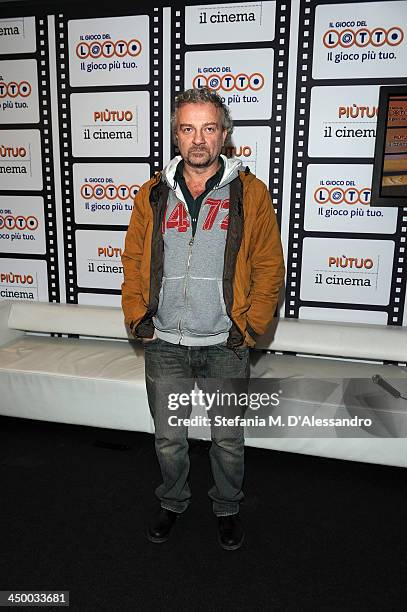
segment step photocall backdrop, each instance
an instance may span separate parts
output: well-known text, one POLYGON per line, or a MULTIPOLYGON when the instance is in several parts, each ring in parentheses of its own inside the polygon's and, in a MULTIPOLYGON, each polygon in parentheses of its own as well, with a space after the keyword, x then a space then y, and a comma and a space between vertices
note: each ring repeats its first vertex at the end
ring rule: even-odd
POLYGON ((174 156, 169 124, 172 98, 183 89, 207 85, 218 92, 230 107, 235 123, 233 138, 224 153, 236 156, 269 186, 280 226, 287 263, 286 294, 279 316, 407 326, 406 265, 407 209, 369 207, 379 88, 383 84, 407 84, 407 0, 340 2, 307 0, 165 5, 115 1, 108 10, 92 0, 87 3, 33 4, 2 4, 0 27, 0 298, 119 306, 122 277, 121 255, 134 197, 140 185, 174 156))

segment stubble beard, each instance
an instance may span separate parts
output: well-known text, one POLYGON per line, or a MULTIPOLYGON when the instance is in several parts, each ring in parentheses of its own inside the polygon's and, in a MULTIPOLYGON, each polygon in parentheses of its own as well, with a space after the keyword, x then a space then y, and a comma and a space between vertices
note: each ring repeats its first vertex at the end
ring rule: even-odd
POLYGON ((189 151, 185 160, 188 165, 195 168, 202 168, 209 167, 215 160, 217 156, 213 159, 207 149, 196 149, 192 151, 189 151), (199 156, 197 159, 194 155, 194 152, 201 152, 207 154, 203 157, 199 156))

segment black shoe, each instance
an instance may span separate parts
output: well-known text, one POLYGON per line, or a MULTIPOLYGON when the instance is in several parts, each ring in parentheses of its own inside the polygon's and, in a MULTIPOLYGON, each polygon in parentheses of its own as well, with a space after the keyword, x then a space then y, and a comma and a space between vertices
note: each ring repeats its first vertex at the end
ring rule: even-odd
POLYGON ((226 550, 236 550, 240 548, 244 539, 244 531, 238 514, 225 516, 218 516, 218 541, 221 547, 226 550))
POLYGON ((167 541, 169 537, 171 529, 174 523, 178 517, 178 513, 169 510, 161 507, 159 512, 153 521, 149 526, 147 534, 148 539, 152 542, 157 543, 162 543, 167 541))

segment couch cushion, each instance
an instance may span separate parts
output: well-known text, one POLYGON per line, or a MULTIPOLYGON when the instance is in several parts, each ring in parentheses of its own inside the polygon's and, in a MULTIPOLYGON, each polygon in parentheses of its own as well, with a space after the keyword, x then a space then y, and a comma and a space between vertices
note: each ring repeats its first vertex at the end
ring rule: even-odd
POLYGON ((258 340, 257 348, 288 352, 349 358, 402 362, 407 362, 407 327, 352 323, 346 323, 297 319, 281 319, 274 321, 269 331, 258 340))
POLYGON ((284 378, 302 376, 313 378, 364 378, 379 374, 384 377, 399 378, 407 380, 407 368, 394 365, 384 365, 378 361, 347 360, 308 355, 294 355, 266 354, 259 351, 252 354, 252 361, 251 376, 255 378, 271 377, 276 378, 284 378))
POLYGON ((128 338, 128 333, 124 324, 124 319, 122 309, 115 307, 104 307, 83 305, 35 302, 20 302, 11 302, 10 312, 8 320, 8 327, 14 329, 37 332, 48 332, 105 337, 110 338, 128 338))
MULTIPOLYGON (((407 362, 407 327, 305 320, 301 319, 276 319, 268 332, 258 340, 257 348, 288 352, 348 358, 407 362)), ((16 301, 10 303, 10 312, 8 320, 8 327, 13 329, 37 332, 49 332, 111 338, 128 338, 130 334, 124 324, 123 314, 121 308, 82 305, 16 301)))
POLYGON ((107 340, 66 338, 26 335, 0 349, 0 369, 15 370, 34 373, 86 378, 104 379, 133 382, 137 380, 144 382, 144 357, 142 347, 135 343, 107 340))
POLYGON ((126 342, 117 341, 59 338, 27 335, 0 348, 0 413, 5 415, 118 429, 153 432, 153 426, 148 407, 144 377, 144 358, 142 348, 126 342))

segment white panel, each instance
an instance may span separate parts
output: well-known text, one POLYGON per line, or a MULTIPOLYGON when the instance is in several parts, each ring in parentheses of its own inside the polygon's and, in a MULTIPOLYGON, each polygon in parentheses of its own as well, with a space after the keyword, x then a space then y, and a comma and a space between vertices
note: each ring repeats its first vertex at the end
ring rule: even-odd
POLYGON ((77 279, 78 286, 82 287, 114 289, 120 289, 123 281, 123 268, 121 262, 121 254, 124 247, 125 232, 113 231, 76 230, 76 239, 77 279))
POLYGON ((366 86, 338 86, 314 87, 311 92, 311 102, 308 153, 312 157, 342 157, 346 158, 361 157, 373 157, 375 143, 379 89, 378 85, 366 86))
POLYGON ((0 166, 1 188, 5 190, 41 190, 43 185, 42 178, 41 151, 40 133, 39 130, 2 130, 0 133, 0 166))
POLYGON ((148 157, 150 150, 150 143, 149 139, 150 127, 149 92, 130 92, 114 92, 80 93, 71 94, 71 114, 72 148, 74 157, 148 157))
POLYGON ((38 88, 37 79, 37 61, 33 59, 25 60, 6 60, 0 61, 0 124, 29 123, 37 123, 39 119, 38 88))
POLYGON ((304 227, 308 231, 393 234, 396 230, 397 216, 397 208, 370 208, 372 166, 355 164, 349 165, 308 165, 307 174, 304 227))
POLYGON ((7 253, 21 253, 44 254, 46 250, 45 236, 44 202, 42 197, 38 196, 0 196, 0 250, 7 253))
POLYGON ((77 224, 128 225, 133 205, 134 198, 140 187, 150 176, 150 164, 90 164, 73 164, 74 186, 75 220, 77 224))
POLYGON ((233 119, 270 119, 273 77, 274 49, 240 49, 238 50, 189 52, 185 54, 185 88, 208 86, 219 94, 230 108, 233 119))
POLYGON ((245 2, 187 6, 185 10, 185 42, 189 45, 201 44, 270 41, 274 40, 275 28, 275 14, 276 2, 267 0, 262 2, 245 2))
POLYGON ((405 77, 407 60, 407 1, 386 1, 384 2, 353 2, 342 4, 334 4, 320 5, 316 7, 314 51, 313 49, 313 79, 370 78, 405 77))
POLYGON ((32 260, 28 259, 16 259, 0 258, 0 299, 48 302, 48 287, 47 264, 45 261, 32 260))
POLYGON ((71 85, 75 87, 81 86, 124 85, 145 84, 149 83, 149 17, 146 15, 128 16, 76 20, 68 21, 68 27, 70 79, 71 85))
POLYGON ((17 17, 13 18, 0 18, 0 54, 23 53, 28 53, 36 51, 35 17, 17 17))
POLYGON ((391 276, 389 272, 392 268, 394 247, 393 241, 339 239, 335 238, 305 238, 303 242, 303 253, 301 277, 301 299, 305 301, 313 301, 345 303, 385 305, 389 304, 391 276))

